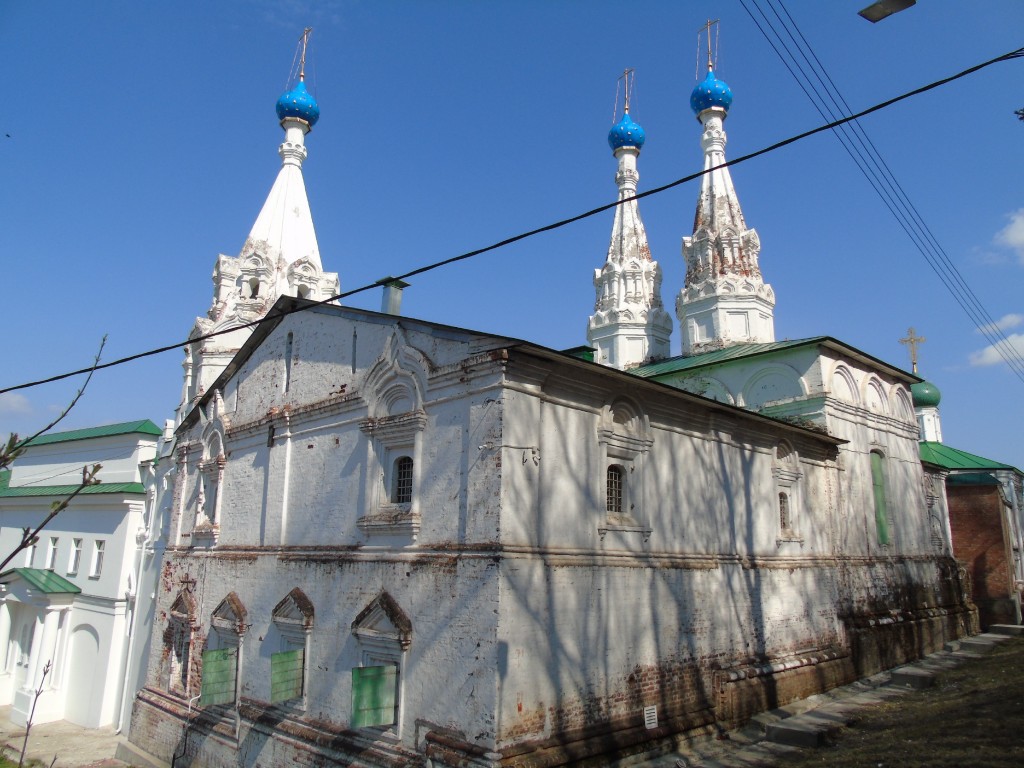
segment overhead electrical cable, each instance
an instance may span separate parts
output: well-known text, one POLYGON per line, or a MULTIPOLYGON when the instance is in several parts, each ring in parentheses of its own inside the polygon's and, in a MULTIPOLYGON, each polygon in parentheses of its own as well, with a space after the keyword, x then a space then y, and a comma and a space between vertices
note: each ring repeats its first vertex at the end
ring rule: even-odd
MULTIPOLYGON (((1024 383, 1024 358, 1009 340, 970 287, 911 201, 861 124, 852 121, 836 127, 835 135, 927 263, 974 325, 1017 377, 1024 383)), ((764 0, 775 19, 775 23, 756 0, 741 0, 742 6, 823 119, 830 120, 850 109, 838 88, 781 0, 775 0, 784 18, 770 0, 764 0), (753 6, 761 16, 760 21, 748 5, 753 6), (793 49, 799 52, 803 65, 794 54, 793 49), (817 83, 812 82, 809 72, 817 83)))
POLYGON ((545 232, 551 231, 585 219, 627 203, 660 193, 694 180, 719 169, 738 165, 822 132, 830 130, 886 108, 899 102, 942 86, 992 65, 1024 57, 1024 48, 1019 48, 952 75, 887 100, 854 114, 840 118, 723 163, 629 197, 609 203, 568 218, 518 234, 487 246, 420 267, 402 274, 385 278, 316 302, 311 302, 282 311, 271 312, 262 318, 152 349, 115 360, 21 384, 0 388, 0 394, 42 385, 98 370, 107 369, 243 329, 257 326, 263 322, 328 304, 377 287, 382 287, 395 280, 402 280, 487 253, 545 232))

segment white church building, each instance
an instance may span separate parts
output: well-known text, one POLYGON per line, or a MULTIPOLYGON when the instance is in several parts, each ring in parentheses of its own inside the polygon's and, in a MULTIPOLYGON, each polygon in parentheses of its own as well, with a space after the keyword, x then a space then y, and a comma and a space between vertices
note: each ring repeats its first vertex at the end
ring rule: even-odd
POLYGON ((70 495, 81 481, 83 467, 101 463, 97 484, 87 487, 40 532, 37 544, 17 554, 0 578, 0 705, 11 705, 11 721, 24 725, 39 691, 33 723, 64 719, 89 728, 117 724, 125 706, 130 707, 135 690, 129 670, 134 667, 130 631, 136 610, 140 561, 146 540, 147 508, 141 466, 153 459, 160 430, 148 420, 44 434, 32 440, 7 471, 0 472, 0 552, 5 557, 19 546, 23 528, 39 526, 54 504, 70 495))
POLYGON ((676 305, 684 355, 669 357, 671 320, 661 304, 661 270, 653 260, 635 199, 643 131, 627 112, 609 134, 620 198, 605 264, 594 273, 596 303, 586 330, 594 361, 511 338, 315 301, 337 292, 337 276, 323 272, 301 179, 304 140, 320 113, 301 81, 278 101, 291 202, 273 190, 238 258, 218 258, 212 310, 194 328, 174 443, 164 447, 154 478, 167 546, 158 574, 148 670, 134 709, 130 738, 137 747, 178 766, 275 766, 309 758, 350 765, 516 766, 606 759, 653 742, 739 726, 755 713, 919 657, 978 627, 950 550, 943 485, 922 469, 909 387, 920 379, 827 336, 777 343, 773 330, 774 294, 760 273, 758 236, 745 223, 723 158, 730 89, 710 71, 690 100, 702 125, 705 169, 695 227, 683 241, 688 274, 676 305), (205 340, 207 332, 262 315, 257 327, 205 340))

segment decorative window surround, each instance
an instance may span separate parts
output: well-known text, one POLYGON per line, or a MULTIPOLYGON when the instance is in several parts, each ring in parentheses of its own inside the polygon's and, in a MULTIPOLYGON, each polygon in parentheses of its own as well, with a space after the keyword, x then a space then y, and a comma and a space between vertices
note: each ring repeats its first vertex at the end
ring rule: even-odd
POLYGON ((371 471, 379 473, 382 481, 377 489, 376 499, 372 493, 368 499, 370 507, 357 522, 358 527, 367 535, 382 534, 403 535, 415 538, 419 534, 421 522, 418 495, 421 466, 419 437, 427 425, 427 415, 422 409, 398 415, 364 419, 360 423, 360 430, 371 439, 376 466, 371 466, 371 471), (413 471, 410 501, 406 503, 393 503, 391 493, 395 480, 393 475, 400 457, 411 457, 413 471))
POLYGON ((238 700, 238 682, 241 670, 241 641, 249 625, 245 623, 247 612, 236 593, 232 592, 214 609, 211 619, 212 635, 210 647, 203 652, 203 670, 200 706, 232 704, 238 700))
POLYGON ((352 622, 352 631, 360 647, 360 666, 353 670, 353 682, 374 685, 394 685, 393 696, 393 716, 389 719, 386 713, 357 714, 359 707, 359 691, 353 686, 352 727, 372 727, 384 729, 382 734, 397 740, 401 735, 404 661, 412 640, 412 625, 407 615, 387 592, 381 592, 352 622), (360 673, 355 670, 355 669, 383 668, 374 682, 360 681, 360 673))
POLYGON ((797 543, 802 547, 805 539, 799 532, 797 526, 803 510, 801 480, 803 476, 795 452, 783 442, 776 449, 772 470, 776 488, 776 513, 779 526, 779 533, 776 540, 776 546, 780 547, 788 543, 797 543))
POLYGON ((187 590, 182 590, 171 606, 167 629, 164 634, 164 656, 167 660, 166 671, 167 688, 170 693, 177 694, 187 698, 190 694, 190 662, 192 651, 192 642, 195 625, 195 602, 187 590))
POLYGON ((276 706, 288 706, 304 712, 307 706, 310 645, 313 627, 314 613, 313 605, 300 589, 294 588, 272 611, 272 620, 280 638, 279 650, 271 654, 271 703, 276 706))
POLYGON ((600 478, 603 486, 599 497, 606 500, 604 519, 598 527, 598 533, 602 543, 609 531, 639 534, 645 544, 649 539, 653 529, 643 523, 642 503, 645 497, 644 488, 643 458, 653 445, 653 439, 641 433, 647 432, 645 419, 628 403, 618 402, 613 406, 607 407, 602 415, 602 424, 598 429, 598 442, 604 449, 605 458, 600 478), (621 510, 617 513, 607 508, 608 474, 610 467, 619 467, 621 483, 621 510))

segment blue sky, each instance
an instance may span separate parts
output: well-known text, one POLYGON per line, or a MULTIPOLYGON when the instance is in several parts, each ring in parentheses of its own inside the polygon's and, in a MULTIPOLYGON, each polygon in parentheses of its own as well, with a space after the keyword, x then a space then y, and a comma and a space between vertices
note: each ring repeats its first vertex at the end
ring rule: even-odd
MULTIPOLYGON (((307 140, 306 182, 325 268, 339 272, 343 291, 484 245, 614 200, 616 166, 606 143, 620 71, 636 68, 633 114, 649 137, 638 162, 643 191, 700 169, 699 127, 687 104, 695 79, 696 31, 708 17, 721 19, 719 74, 736 96, 726 124, 729 158, 745 154, 823 122, 738 2, 304 2, 0 2, 0 65, 6 97, 0 111, 0 234, 7 333, 0 388, 87 365, 105 332, 107 360, 182 340, 212 298, 211 272, 218 253, 237 255, 278 170, 281 133, 274 114, 303 26, 315 27, 308 75, 323 116, 307 140)), ((732 169, 747 222, 761 235, 761 268, 777 294, 777 338, 829 335, 909 369, 901 339, 911 325, 924 337, 920 371, 941 389, 945 442, 1024 468, 1019 430, 1024 384, 1003 364, 984 364, 986 344, 831 135, 821 134, 732 169)), ((1012 112, 1024 106, 1024 59, 993 67, 868 117, 862 123, 943 247, 988 310, 1023 349, 1024 202, 1020 185, 1024 126, 1012 112)), ((855 14, 867 0, 787 1, 786 6, 852 107, 858 110, 1024 45, 1024 2, 929 0, 873 26, 855 14)), ((611 212, 415 279, 404 295, 404 314, 565 348, 583 343, 593 302, 592 271, 603 263, 612 219, 611 212)), ((171 414, 181 392, 181 352, 174 351, 100 373, 62 429, 171 414)), ((679 240, 690 231, 698 186, 693 182, 641 201, 652 252, 664 270, 663 300, 671 308, 684 280, 679 240)), ((0 432, 28 432, 46 422, 76 388, 66 381, 0 396, 0 432)), ((379 309, 379 290, 349 300, 355 306, 379 309)))

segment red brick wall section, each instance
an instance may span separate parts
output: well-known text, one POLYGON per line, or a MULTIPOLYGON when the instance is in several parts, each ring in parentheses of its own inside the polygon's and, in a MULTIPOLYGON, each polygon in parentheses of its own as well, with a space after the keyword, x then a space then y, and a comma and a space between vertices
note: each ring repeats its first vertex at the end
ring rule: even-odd
POLYGON ((994 623, 1014 623, 1015 616, 1007 614, 1008 601, 1016 599, 1013 587, 1010 540, 1004 525, 1004 504, 998 485, 980 485, 976 486, 951 486, 947 489, 954 556, 965 565, 973 580, 973 600, 978 607, 982 626, 986 627, 994 623))

